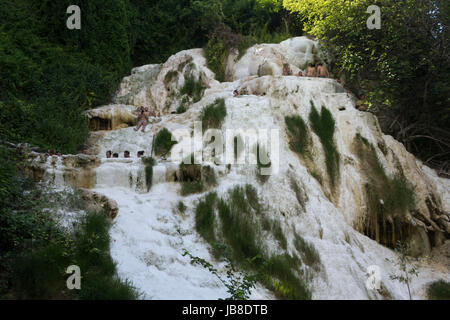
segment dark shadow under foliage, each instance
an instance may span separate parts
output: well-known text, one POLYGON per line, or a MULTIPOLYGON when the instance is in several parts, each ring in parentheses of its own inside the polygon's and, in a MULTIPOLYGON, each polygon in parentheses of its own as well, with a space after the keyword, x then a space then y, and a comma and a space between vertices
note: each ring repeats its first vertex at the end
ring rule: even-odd
POLYGON ((434 282, 430 284, 427 290, 428 298, 432 300, 450 300, 450 283, 446 281, 442 280, 440 280, 434 282))

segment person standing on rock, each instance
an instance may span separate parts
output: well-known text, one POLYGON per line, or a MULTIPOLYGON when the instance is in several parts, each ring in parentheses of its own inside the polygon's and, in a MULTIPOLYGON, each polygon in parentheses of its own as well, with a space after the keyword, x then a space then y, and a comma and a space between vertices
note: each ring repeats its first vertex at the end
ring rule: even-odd
POLYGON ((317 69, 317 71, 318 77, 323 78, 327 78, 329 77, 329 73, 327 68, 321 63, 319 63, 317 69))
POLYGON ((138 120, 137 127, 133 129, 135 130, 133 131, 139 131, 139 130, 142 126, 142 132, 145 132, 145 127, 146 127, 148 122, 148 118, 145 111, 144 107, 141 106, 137 112, 134 113, 138 116, 138 120))
POLYGON ((315 65, 311 63, 312 64, 309 64, 306 70, 306 76, 309 77, 316 77, 316 70, 315 65))

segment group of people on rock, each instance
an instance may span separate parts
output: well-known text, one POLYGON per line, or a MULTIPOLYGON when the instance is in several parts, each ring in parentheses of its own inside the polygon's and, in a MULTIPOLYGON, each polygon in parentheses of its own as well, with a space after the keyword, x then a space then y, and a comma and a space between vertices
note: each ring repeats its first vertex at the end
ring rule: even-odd
MULTIPOLYGON (((305 76, 300 69, 296 76, 303 77, 303 76, 310 77, 329 78, 330 76, 329 70, 327 68, 322 62, 316 63, 318 64, 313 63, 309 63, 305 71, 305 76)), ((357 101, 355 107, 357 109, 360 111, 367 111, 369 107, 368 106, 365 101, 365 97, 363 94, 357 101)), ((239 90, 234 90, 233 92, 234 98, 241 95, 252 94, 248 88, 246 88, 239 90)), ((289 64, 285 63, 283 65, 283 76, 288 76, 293 74, 290 68, 289 64)), ((351 92, 347 89, 347 96, 351 99, 351 92)), ((336 81, 341 84, 341 80, 337 78, 336 81)), ((265 93, 261 94, 265 96, 265 93)))
POLYGON ((150 116, 151 117, 160 117, 160 112, 156 113, 156 111, 151 111, 146 107, 140 106, 136 112, 133 114, 137 115, 137 125, 134 129, 134 131, 139 131, 140 128, 142 128, 141 131, 145 133, 145 129, 148 124, 150 116))
MULTIPOLYGON (((327 68, 323 63, 320 62, 316 64, 312 63, 308 64, 308 65, 305 71, 305 76, 301 70, 296 75, 300 77, 306 76, 307 77, 312 77, 327 78, 331 76, 327 68)), ((235 89, 232 96, 237 97, 241 95, 250 95, 254 94, 259 95, 246 88, 239 89, 241 90, 235 89)), ((288 63, 284 63, 282 72, 283 76, 287 76, 292 75, 291 69, 288 63)), ((263 96, 266 93, 259 94, 263 96)), ((340 82, 339 80, 336 81, 340 82)))
MULTIPOLYGON (((106 152, 106 158, 119 158, 119 154, 117 153, 113 153, 111 152, 113 151, 109 150, 107 151, 106 152)), ((125 151, 124 152, 124 158, 130 158, 131 153, 127 150, 125 151)), ((137 152, 137 157, 139 158, 143 156, 144 155, 144 151, 142 150, 137 152)))
MULTIPOLYGON (((310 63, 307 67, 305 71, 305 76, 307 77, 311 77, 328 78, 330 75, 328 70, 326 66, 322 63, 317 63, 317 65, 312 63, 310 63)), ((303 76, 303 75, 302 71, 299 71, 298 76, 303 76)))

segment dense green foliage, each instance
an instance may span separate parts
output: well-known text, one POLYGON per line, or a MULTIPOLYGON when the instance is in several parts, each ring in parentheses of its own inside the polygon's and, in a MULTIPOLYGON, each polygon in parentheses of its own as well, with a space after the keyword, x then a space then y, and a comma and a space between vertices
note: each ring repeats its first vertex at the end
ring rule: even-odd
POLYGON ((216 194, 208 194, 204 199, 200 201, 196 209, 196 228, 213 247, 216 258, 224 256, 234 262, 242 269, 256 272, 257 279, 276 294, 277 298, 288 299, 311 299, 311 293, 304 277, 298 274, 303 262, 295 255, 291 255, 287 253, 271 255, 263 245, 263 236, 262 229, 271 232, 280 245, 281 249, 285 251, 288 244, 279 221, 269 219, 259 199, 256 189, 250 185, 237 186, 229 191, 227 196, 217 199, 216 194), (230 247, 232 254, 227 256, 222 247, 230 247), (216 208, 218 212, 219 223, 215 222, 216 208), (217 245, 217 241, 223 241, 226 245, 217 245))
POLYGON ((158 132, 154 141, 154 149, 155 155, 159 156, 163 156, 167 154, 171 149, 173 145, 174 145, 178 142, 171 139, 173 138, 171 132, 166 128, 164 128, 158 132))
POLYGON ((82 29, 71 31, 65 25, 67 17, 66 9, 74 1, 43 1, 37 2, 26 0, 11 1, 5 0, 0 6, 0 30, 2 41, 0 41, 0 120, 2 124, 0 131, 0 139, 32 143, 45 148, 54 148, 62 152, 78 152, 83 145, 87 132, 87 123, 82 114, 83 110, 109 101, 118 81, 131 67, 127 14, 123 0, 103 1, 79 1, 82 12, 82 29))
MULTIPOLYGON (((199 102, 201 98, 204 90, 205 89, 201 79, 200 78, 196 80, 193 76, 191 76, 186 79, 184 84, 180 91, 180 92, 183 96, 185 94, 192 98, 193 103, 199 102)), ((178 114, 178 109, 177 112, 178 114)))
POLYGON ((213 103, 207 106, 202 109, 201 116, 202 126, 204 130, 211 128, 220 129, 220 127, 227 114, 226 110, 225 99, 216 99, 213 103))
POLYGON ((442 280, 440 280, 434 282, 430 284, 427 291, 429 299, 438 300, 450 300, 450 283, 446 281, 442 280))
POLYGON ((75 221, 74 231, 62 227, 58 222, 57 210, 63 208, 74 211, 82 209, 83 204, 78 192, 55 192, 37 185, 16 172, 15 163, 17 156, 1 147, 0 182, 1 201, 0 210, 0 298, 35 299, 135 299, 138 295, 127 281, 122 281, 117 277, 115 265, 109 253, 109 229, 110 223, 105 214, 86 214, 75 221), (82 282, 81 290, 69 291, 66 286, 66 281, 69 275, 65 272, 69 265, 77 265, 81 268, 82 282))
POLYGON ((374 146, 359 134, 355 138, 355 144, 356 152, 362 164, 362 169, 367 178, 367 182, 365 186, 367 198, 368 221, 365 224, 365 234, 385 245, 393 247, 398 239, 404 240, 407 235, 402 229, 406 213, 415 208, 415 199, 412 187, 407 182, 401 171, 393 177, 387 175, 383 166, 380 162, 374 146))
POLYGON ((195 210, 195 224, 197 232, 204 238, 208 241, 215 241, 214 226, 215 214, 214 209, 215 203, 217 199, 217 193, 209 193, 205 198, 205 199, 200 201, 195 210))
POLYGON ((210 21, 210 31, 208 35, 208 42, 205 47, 206 58, 208 62, 208 66, 216 75, 216 79, 220 81, 228 80, 225 73, 225 64, 228 54, 237 49, 239 57, 245 54, 247 48, 257 43, 278 43, 292 36, 302 34, 300 21, 295 14, 291 14, 283 8, 281 1, 277 0, 257 0, 251 1, 241 0, 235 1, 231 0, 217 1, 214 10, 208 13, 210 21))
POLYGON ((345 77, 346 86, 359 95, 365 94, 367 103, 379 116, 383 130, 405 144, 407 149, 430 164, 438 165, 448 170, 450 151, 450 108, 450 98, 448 94, 450 90, 450 56, 449 35, 450 7, 447 0, 404 0, 400 1, 384 0, 357 0, 353 1, 341 0, 283 0, 284 7, 300 15, 306 32, 322 40, 325 48, 334 61, 331 66, 333 74, 345 77), (366 23, 370 15, 366 10, 371 5, 378 5, 381 10, 381 29, 368 29, 366 23))
MULTIPOLYGON (((88 124, 82 112, 87 109, 109 102, 121 78, 129 72, 132 66, 163 62, 171 55, 182 50, 206 45, 215 27, 221 25, 236 34, 251 35, 265 28, 268 35, 286 25, 295 26, 299 23, 278 3, 262 0, 203 0, 199 1, 185 0, 159 0, 155 1, 135 0, 63 0, 59 1, 3 0, 0 6, 0 120, 0 139, 15 142, 28 142, 46 149, 53 148, 64 153, 75 153, 82 150, 88 131, 88 124), (70 5, 78 5, 81 10, 81 30, 70 30, 65 26, 69 15, 65 12, 70 5)), ((186 88, 196 102, 200 98, 202 89, 198 82, 187 81, 186 88)))

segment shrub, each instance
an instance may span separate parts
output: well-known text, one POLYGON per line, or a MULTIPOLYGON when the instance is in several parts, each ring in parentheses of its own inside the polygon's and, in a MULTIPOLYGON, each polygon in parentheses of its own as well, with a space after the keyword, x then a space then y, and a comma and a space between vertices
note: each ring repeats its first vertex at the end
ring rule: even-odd
POLYGON ((183 104, 179 106, 178 106, 176 110, 177 115, 178 114, 181 114, 185 112, 186 112, 186 108, 183 104))
POLYGON ((363 137, 357 133, 354 141, 357 155, 361 162, 362 169, 368 180, 365 185, 365 189, 367 197, 367 205, 368 211, 367 220, 365 224, 365 234, 378 241, 393 248, 396 244, 395 236, 403 237, 407 236, 400 229, 404 218, 407 211, 415 208, 415 199, 412 187, 406 182, 406 178, 400 174, 393 177, 388 176, 379 160, 374 146, 363 137), (394 220, 394 224, 389 223, 388 220, 394 220), (391 230, 387 229, 389 225, 391 230))
POLYGON ((328 173, 330 178, 331 184, 334 187, 339 174, 339 156, 334 140, 335 122, 330 111, 324 107, 322 107, 320 115, 317 111, 315 107, 313 102, 311 100, 311 111, 309 117, 312 129, 316 133, 320 140, 324 149, 326 165, 328 173))
MULTIPOLYGON (((287 299, 311 299, 311 293, 304 278, 296 275, 301 265, 301 261, 295 256, 285 254, 269 257, 262 245, 262 241, 259 220, 254 214, 259 211, 254 207, 261 209, 255 189, 249 185, 244 187, 238 186, 229 190, 227 198, 218 198, 217 205, 220 222, 220 231, 214 233, 214 211, 211 205, 213 201, 205 199, 201 201, 197 207, 196 212, 198 211, 202 233, 207 241, 213 245, 215 257, 224 255, 237 262, 241 268, 254 270, 257 274, 257 278, 269 289, 273 291, 278 298, 287 299), (222 250, 218 249, 215 240, 218 236, 222 237, 233 253, 229 256, 222 250)), ((282 247, 287 247, 287 241, 282 233, 280 226, 275 233, 280 240, 282 247)), ((264 219, 271 230, 271 223, 265 214, 261 216, 264 225, 264 219)))
POLYGON ((177 204, 177 209, 182 213, 184 213, 187 208, 185 204, 184 205, 183 201, 179 201, 177 204))
POLYGON ((207 60, 208 68, 214 72, 218 81, 222 82, 227 80, 225 70, 226 64, 226 60, 233 49, 238 49, 238 59, 240 59, 246 52, 248 48, 258 43, 278 43, 289 38, 290 36, 287 26, 284 26, 284 30, 280 30, 280 32, 268 32, 268 23, 256 29, 249 35, 244 35, 234 32, 227 26, 220 22, 211 33, 209 40, 205 47, 205 55, 207 60))
POLYGON ((285 119, 286 126, 287 126, 290 143, 289 143, 291 150, 298 153, 303 155, 307 152, 307 148, 309 137, 308 129, 306 124, 304 120, 299 116, 295 115, 293 116, 286 116, 285 119))
POLYGON ((202 182, 201 181, 199 182, 184 182, 182 183, 181 194, 182 196, 186 196, 191 194, 200 193, 204 191, 204 186, 202 182))
POLYGON ((184 195, 203 192, 207 187, 212 187, 217 185, 217 182, 215 174, 214 169, 208 165, 206 166, 202 166, 198 164, 194 164, 194 154, 191 154, 191 164, 184 163, 188 161, 184 161, 179 166, 180 177, 180 181, 182 184, 181 194, 184 195))
POLYGON ((267 260, 264 269, 264 273, 263 280, 264 284, 274 291, 277 297, 282 299, 297 300, 307 300, 311 299, 311 292, 305 280, 298 277, 293 273, 293 270, 298 270, 300 266, 300 262, 297 257, 293 257, 287 254, 273 256, 267 260))
POLYGON ((172 140, 172 135, 170 131, 166 128, 163 128, 163 129, 159 131, 155 139, 154 145, 155 143, 154 149, 155 155, 159 156, 161 155, 165 155, 169 152, 173 145, 177 143, 177 142, 172 140))
POLYGON ((231 190, 231 197, 228 203, 222 199, 219 200, 219 216, 221 220, 223 236, 232 249, 237 261, 243 262, 248 258, 252 258, 261 254, 260 240, 258 227, 251 215, 247 214, 240 209, 243 205, 245 198, 242 188, 231 190))
POLYGON ((434 300, 450 300, 450 284, 449 282, 442 280, 441 280, 431 283, 427 290, 428 298, 434 300))
POLYGON ((204 129, 210 128, 214 128, 219 129, 227 114, 226 109, 225 102, 223 98, 217 99, 211 104, 203 108, 201 114, 201 118, 202 124, 204 129))
POLYGON ((207 61, 208 68, 215 73, 215 78, 220 82, 225 81, 225 63, 227 56, 228 52, 226 49, 222 40, 215 38, 211 38, 208 42, 205 48, 205 54, 207 61))
POLYGON ((74 227, 75 230, 73 236, 62 230, 57 238, 47 238, 46 243, 40 243, 31 250, 25 251, 13 261, 14 268, 12 273, 13 293, 19 298, 31 299, 35 298, 46 299, 70 298, 89 299, 136 299, 139 295, 128 281, 122 281, 117 277, 115 264, 110 255, 110 242, 109 231, 110 223, 106 215, 88 213, 77 221, 74 227), (65 270, 70 265, 76 265, 80 267, 83 276, 81 290, 74 292, 69 292, 65 286, 67 277, 65 270))

